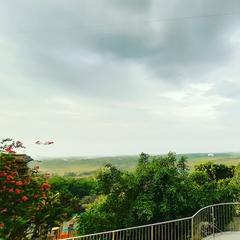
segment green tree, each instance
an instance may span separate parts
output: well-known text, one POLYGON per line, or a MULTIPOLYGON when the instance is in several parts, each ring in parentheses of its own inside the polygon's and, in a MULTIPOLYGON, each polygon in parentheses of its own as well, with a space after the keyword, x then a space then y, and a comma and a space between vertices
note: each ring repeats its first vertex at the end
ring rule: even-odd
POLYGON ((105 197, 101 204, 97 204, 97 201, 81 215, 79 226, 81 233, 87 233, 103 230, 107 230, 131 226, 158 221, 172 219, 182 215, 188 208, 186 193, 188 189, 186 178, 188 171, 185 164, 186 159, 182 158, 178 159, 175 153, 170 153, 166 156, 158 156, 152 157, 142 153, 140 156, 139 163, 135 172, 124 172, 110 165, 108 165, 100 171, 97 177, 99 192, 105 197), (93 225, 89 230, 91 219, 99 218, 101 216, 105 219, 111 219, 111 224, 107 225, 107 229, 102 227, 100 222, 93 225))
MULTIPOLYGON (((237 176, 233 182, 232 175, 233 169, 225 166, 208 164, 197 166, 195 171, 190 172, 187 166, 185 156, 179 157, 174 153, 171 152, 164 156, 153 156, 143 153, 140 156, 138 165, 135 171, 129 172, 122 171, 111 165, 105 166, 98 174, 96 178, 98 186, 99 196, 94 202, 86 206, 86 211, 80 215, 79 224, 79 228, 80 234, 85 234, 150 223, 163 221, 190 216, 202 207, 212 204, 221 202, 232 201, 237 198, 239 191, 237 187, 236 181, 240 181, 237 176)), ((235 174, 240 177, 239 170, 235 174)))
POLYGON ((49 179, 49 183, 50 183, 52 187, 51 190, 53 193, 58 194, 60 203, 59 207, 60 209, 59 210, 63 212, 66 216, 70 217, 78 212, 83 211, 83 209, 82 205, 85 201, 89 201, 89 198, 95 198, 96 184, 95 180, 92 178, 78 178, 66 177, 54 176, 49 179))
POLYGON ((195 170, 207 173, 208 176, 210 180, 215 180, 217 181, 221 179, 232 178, 234 175, 234 171, 235 167, 233 166, 231 166, 229 167, 223 164, 216 164, 212 162, 207 162, 205 163, 200 164, 196 166, 195 165, 195 170))

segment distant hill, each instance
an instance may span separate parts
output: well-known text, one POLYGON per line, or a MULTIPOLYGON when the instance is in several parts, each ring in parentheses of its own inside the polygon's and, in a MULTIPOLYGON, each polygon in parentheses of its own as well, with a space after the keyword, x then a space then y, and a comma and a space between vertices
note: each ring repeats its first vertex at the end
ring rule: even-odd
MULTIPOLYGON (((53 174, 59 175, 76 176, 82 177, 91 175, 95 173, 99 169, 105 165, 109 163, 119 168, 124 169, 131 170, 135 168, 137 164, 139 156, 135 155, 136 156, 123 156, 101 157, 97 157, 93 158, 89 157, 50 158, 43 158, 40 160, 31 162, 31 166, 38 165, 41 171, 46 172, 53 174)), ((212 161, 216 163, 221 163, 229 165, 237 165, 240 161, 240 153, 212 153, 215 155, 209 157, 207 153, 190 153, 186 154, 179 154, 178 157, 183 155, 187 157, 189 167, 192 168, 196 165, 200 163, 208 161, 212 161)))

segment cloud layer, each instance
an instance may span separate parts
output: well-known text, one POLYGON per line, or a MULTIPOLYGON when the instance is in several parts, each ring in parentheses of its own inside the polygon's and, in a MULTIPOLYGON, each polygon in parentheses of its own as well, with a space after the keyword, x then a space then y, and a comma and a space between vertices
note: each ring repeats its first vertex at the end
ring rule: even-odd
POLYGON ((189 0, 172 0, 167 2, 160 0, 134 0, 130 1, 120 0, 107 1, 45 0, 39 2, 10 0, 0 4, 0 64, 1 102, 0 129, 3 136, 11 136, 25 140, 29 145, 29 151, 33 154, 60 155, 77 155, 134 154, 144 151, 156 153, 174 150, 179 152, 218 151, 239 151, 238 140, 239 135, 238 124, 240 116, 239 111, 239 93, 240 88, 238 64, 240 60, 240 3, 236 0, 226 1, 218 0, 194 2, 189 0), (51 149, 38 149, 32 144, 36 138, 51 139, 56 140, 56 145, 51 149))

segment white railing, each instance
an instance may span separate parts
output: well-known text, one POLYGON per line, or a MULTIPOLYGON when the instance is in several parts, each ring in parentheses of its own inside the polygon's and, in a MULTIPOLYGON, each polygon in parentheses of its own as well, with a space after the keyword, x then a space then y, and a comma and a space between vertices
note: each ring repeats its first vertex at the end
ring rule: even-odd
MULTIPOLYGON (((240 203, 222 203, 205 207, 201 209, 195 214, 191 217, 184 218, 175 220, 140 226, 116 230, 111 231, 92 234, 69 238, 64 240, 200 240, 209 237, 211 237, 207 239, 214 239, 215 235, 230 231, 240 231, 240 203)), ((240 240, 240 234, 239 237, 240 240)))

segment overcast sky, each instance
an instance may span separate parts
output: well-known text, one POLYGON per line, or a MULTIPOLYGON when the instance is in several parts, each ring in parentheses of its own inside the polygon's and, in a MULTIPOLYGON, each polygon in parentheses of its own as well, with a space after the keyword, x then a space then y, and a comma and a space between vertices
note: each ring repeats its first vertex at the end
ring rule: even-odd
POLYGON ((240 0, 168 0, 43 0, 39 1, 27 0, 0 0, 0 129, 1 137, 12 137, 23 141, 29 148, 25 151, 32 155, 104 155, 137 154, 143 151, 154 154, 174 151, 178 153, 191 152, 211 152, 240 151, 240 66, 240 0), (56 144, 49 146, 38 146, 33 143, 37 140, 53 140, 56 144))

